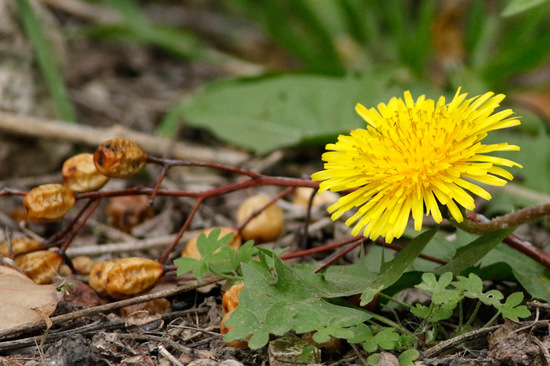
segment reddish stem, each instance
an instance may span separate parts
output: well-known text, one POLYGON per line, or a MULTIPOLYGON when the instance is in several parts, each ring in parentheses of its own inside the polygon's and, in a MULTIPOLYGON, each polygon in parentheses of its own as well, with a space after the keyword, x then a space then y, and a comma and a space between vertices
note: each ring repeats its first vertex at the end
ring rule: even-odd
POLYGON ((89 199, 85 205, 65 228, 51 237, 47 240, 42 243, 42 246, 46 248, 57 246, 59 241, 61 241, 73 228, 76 223, 80 218, 85 211, 90 207, 92 203, 100 198, 89 199))
POLYGON ((165 165, 162 168, 156 183, 155 187, 149 199, 149 205, 153 205, 154 200, 161 186, 163 180, 169 168, 170 167, 165 165))
MULTIPOLYGON (((389 245, 383 241, 377 240, 374 243, 379 246, 397 251, 400 251, 404 249, 404 245, 399 244, 397 243, 393 243, 389 245)), ((443 265, 447 264, 447 262, 441 259, 421 253, 418 257, 438 264, 443 265)))
POLYGON ((67 249, 72 242, 75 236, 78 234, 89 218, 97 208, 99 205, 101 201, 101 199, 90 200, 91 205, 86 215, 76 228, 77 229, 73 230, 71 234, 63 244, 59 250, 59 254, 63 255, 64 256, 67 249))
MULTIPOLYGON (((534 260, 541 264, 550 270, 550 255, 542 250, 536 247, 532 244, 524 240, 513 234, 511 234, 503 240, 503 242, 534 260)), ((480 214, 470 212, 467 213, 469 220, 470 220, 476 223, 490 223, 495 220, 489 220, 484 216, 480 214)))
POLYGON ((179 241, 190 224, 194 216, 203 200, 203 197, 198 197, 187 218, 185 222, 181 228, 173 242, 164 252, 157 261, 162 264, 166 261, 168 257, 177 245, 179 241))
POLYGON ((174 160, 152 157, 148 157, 148 162, 155 164, 162 165, 169 168, 169 167, 180 166, 185 167, 190 166, 201 167, 205 167, 219 170, 238 174, 247 176, 253 178, 257 178, 261 177, 261 174, 235 167, 217 164, 212 163, 200 162, 186 161, 174 160))
POLYGON ((4 188, 0 190, 0 196, 7 196, 14 195, 25 196, 28 192, 29 191, 25 191, 7 188, 4 188))
POLYGON ((317 273, 331 265, 348 253, 362 244, 364 240, 359 241, 353 244, 347 248, 344 248, 337 253, 335 255, 320 266, 314 270, 314 273, 317 273))
POLYGON ((299 251, 292 253, 283 254, 279 257, 284 260, 294 258, 301 257, 326 251, 341 247, 354 242, 363 240, 365 238, 361 235, 360 235, 333 243, 328 244, 310 249, 306 250, 299 251))

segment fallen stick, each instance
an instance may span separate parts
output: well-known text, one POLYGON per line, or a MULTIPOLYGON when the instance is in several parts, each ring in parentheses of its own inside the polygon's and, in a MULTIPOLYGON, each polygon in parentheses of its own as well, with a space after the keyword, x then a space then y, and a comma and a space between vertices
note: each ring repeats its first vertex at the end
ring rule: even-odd
POLYGON ((115 138, 124 138, 132 140, 142 149, 148 153, 159 156, 169 156, 175 159, 224 164, 236 166, 242 163, 248 159, 248 154, 240 151, 219 147, 212 149, 191 144, 174 141, 170 139, 157 136, 153 136, 118 125, 110 127, 94 127, 86 125, 73 124, 57 121, 4 113, 0 113, 0 132, 40 138, 58 140, 82 144, 95 147, 108 140, 115 138))

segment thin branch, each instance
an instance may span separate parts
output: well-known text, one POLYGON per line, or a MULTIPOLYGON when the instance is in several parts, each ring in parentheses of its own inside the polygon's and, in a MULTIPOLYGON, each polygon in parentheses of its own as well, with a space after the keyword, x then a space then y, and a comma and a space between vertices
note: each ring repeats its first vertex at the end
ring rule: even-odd
MULTIPOLYGON (((513 234, 511 234, 503 240, 503 242, 546 267, 550 269, 550 255, 537 247, 513 234)), ((494 222, 505 218, 516 213, 523 211, 519 216, 525 218, 530 217, 534 214, 530 213, 526 214, 525 212, 532 209, 539 214, 545 211, 540 206, 546 206, 550 207, 549 203, 543 205, 535 206, 531 207, 491 220, 480 214, 474 213, 469 213, 468 215, 469 219, 463 221, 467 227, 473 227, 477 225, 484 228, 491 227, 494 231, 500 227, 494 227, 494 222)), ((456 225, 462 229, 461 224, 456 225)))
MULTIPOLYGON (((66 250, 66 255, 71 258, 82 255, 91 256, 98 256, 113 253, 120 253, 145 250, 155 248, 164 248, 174 242, 176 235, 169 235, 149 238, 141 240, 136 240, 107 244, 70 247, 66 250)), ((187 231, 179 241, 179 243, 183 243, 199 232, 195 230, 193 231, 187 231)))
POLYGON ((174 158, 179 159, 235 165, 239 165, 248 159, 248 154, 231 149, 227 149, 221 146, 211 149, 188 143, 174 142, 169 139, 135 131, 121 126, 114 126, 109 128, 72 124, 68 124, 64 122, 10 114, 0 112, 0 131, 7 133, 47 139, 59 140, 88 145, 94 148, 106 141, 118 137, 132 140, 142 148, 146 153, 162 156, 167 154, 174 158))
POLYGON ((185 231, 189 226, 203 199, 200 196, 195 202, 195 203, 185 222, 176 236, 172 244, 165 250, 163 254, 159 257, 158 262, 162 264, 165 262, 170 254, 174 249, 183 235, 185 231))
POLYGON ((532 206, 498 217, 488 220, 486 218, 477 220, 476 217, 480 217, 481 215, 474 213, 469 213, 468 215, 470 219, 459 223, 452 220, 453 224, 463 230, 475 234, 485 234, 503 228, 515 227, 544 217, 550 215, 550 203, 543 204, 532 206))

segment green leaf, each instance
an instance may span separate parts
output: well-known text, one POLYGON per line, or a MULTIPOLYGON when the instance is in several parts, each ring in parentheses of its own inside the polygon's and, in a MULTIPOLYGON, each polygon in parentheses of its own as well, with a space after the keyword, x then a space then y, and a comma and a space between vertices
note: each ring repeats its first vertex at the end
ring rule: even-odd
POLYGON ((507 228, 503 229, 500 229, 490 233, 481 236, 465 246, 458 249, 454 258, 446 264, 437 268, 433 273, 440 274, 447 272, 451 272, 458 275, 468 268, 472 266, 480 260, 498 244, 515 230, 515 228, 507 228))
POLYGON ((335 135, 366 126, 364 122, 355 112, 355 103, 361 103, 368 107, 376 106, 379 102, 387 102, 391 97, 403 95, 403 89, 395 87, 392 83, 392 73, 378 70, 375 72, 357 76, 333 77, 314 75, 294 75, 286 74, 264 78, 233 80, 213 83, 176 105, 167 115, 160 127, 160 133, 167 135, 173 135, 177 129, 180 117, 191 126, 208 129, 219 138, 230 143, 258 153, 265 153, 278 148, 291 146, 323 137, 323 143, 334 139, 335 135))
POLYGON ((374 338, 377 344, 383 349, 387 350, 391 350, 395 349, 397 343, 400 339, 399 333, 398 335, 393 328, 386 328, 376 334, 374 338))
POLYGON ((521 285, 526 289, 533 298, 539 299, 545 301, 550 301, 550 271, 541 264, 505 244, 500 244, 483 259, 480 264, 481 268, 498 264, 504 265, 508 266, 521 285))
POLYGON ((522 292, 516 292, 508 296, 504 304, 497 308, 501 311, 502 316, 517 322, 521 318, 525 318, 530 316, 531 312, 523 305, 519 305, 523 300, 524 296, 522 292))
POLYGON ((38 63, 41 70, 46 81, 56 107, 59 117, 66 122, 75 122, 76 120, 72 104, 68 96, 62 76, 59 70, 55 56, 49 40, 45 35, 46 34, 29 1, 30 0, 17 0, 17 4, 22 17, 23 25, 36 52, 38 63))
POLYGON ((420 355, 420 354, 417 350, 413 349, 409 349, 403 352, 398 356, 399 366, 410 366, 414 365, 414 361, 418 359, 420 355))
POLYGON ((396 282, 419 255, 427 244, 434 236, 438 229, 432 229, 419 235, 408 243, 403 250, 400 251, 391 261, 384 264, 378 276, 374 279, 369 281, 368 285, 363 289, 361 299, 361 306, 363 306, 370 302, 378 292, 390 286, 396 282))
POLYGON ((510 16, 518 14, 526 11, 532 8, 542 4, 549 1, 547 0, 511 0, 502 12, 502 16, 510 16))
POLYGON ((461 295, 459 291, 446 289, 451 283, 453 278, 453 274, 451 272, 447 272, 440 276, 439 280, 436 280, 434 273, 427 273, 422 276, 423 281, 419 284, 415 286, 420 289, 432 293, 432 302, 437 305, 444 304, 457 304, 461 299, 461 295))
POLYGON ((177 276, 181 276, 190 272, 191 272, 198 278, 202 278, 204 275, 204 271, 207 271, 207 267, 204 261, 198 260, 194 258, 186 257, 181 257, 173 260, 174 263, 177 267, 177 276))
POLYGON ((496 290, 491 290, 485 293, 483 291, 483 286, 482 281, 480 277, 472 273, 470 273, 468 278, 460 276, 458 278, 453 284, 458 291, 462 291, 466 297, 480 300, 486 305, 497 307, 501 304, 500 302, 504 297, 500 291, 496 290))
POLYGON ((232 240, 234 233, 229 233, 221 238, 219 236, 221 232, 221 228, 216 228, 206 235, 202 232, 197 239, 197 247, 202 259, 198 260, 193 258, 185 257, 178 258, 174 260, 174 264, 178 266, 177 271, 178 276, 189 272, 193 273, 195 277, 201 278, 210 273, 221 275, 225 275, 234 274, 242 262, 250 261, 252 257, 258 250, 252 246, 254 242, 250 241, 241 246, 237 252, 227 246, 232 240))
POLYGON ((424 319, 429 322, 434 323, 451 317, 455 308, 456 308, 457 304, 456 302, 437 304, 432 304, 431 308, 420 304, 416 304, 415 307, 411 308, 411 312, 418 317, 424 319))
POLYGON ((324 340, 327 336, 344 337, 351 337, 354 333, 353 328, 370 318, 369 314, 361 310, 332 304, 323 298, 319 293, 318 288, 324 281, 322 275, 312 273, 308 270, 288 267, 277 257, 262 249, 259 255, 268 256, 273 260, 273 267, 268 265, 268 260, 251 262, 242 264, 242 269, 244 280, 244 286, 239 296, 239 306, 230 317, 226 325, 236 327, 223 338, 228 341, 238 339, 244 339, 250 335, 249 346, 253 349, 259 348, 265 345, 269 338, 269 334, 282 335, 292 330, 301 333, 313 331, 317 331, 321 333, 319 337, 324 340))

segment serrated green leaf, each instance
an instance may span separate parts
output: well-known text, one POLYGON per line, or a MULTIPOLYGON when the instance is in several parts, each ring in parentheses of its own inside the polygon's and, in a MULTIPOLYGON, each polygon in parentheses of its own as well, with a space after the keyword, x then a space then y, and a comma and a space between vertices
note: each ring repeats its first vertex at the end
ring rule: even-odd
POLYGON ((463 291, 467 297, 472 298, 476 298, 480 296, 483 292, 483 284, 481 278, 474 273, 470 273, 468 277, 458 276, 456 281, 453 284, 457 290, 463 291))
POLYGON ((238 263, 244 263, 249 262, 252 258, 257 253, 257 249, 254 245, 254 241, 250 240, 243 244, 239 249, 237 253, 237 257, 236 258, 238 263))
POLYGON ((226 324, 236 328, 225 336, 225 340, 234 340, 253 334, 254 343, 248 342, 252 349, 261 347, 267 343, 268 338, 266 334, 282 335, 291 330, 301 333, 312 331, 319 331, 321 337, 329 336, 353 335, 353 332, 347 332, 346 328, 352 328, 370 318, 366 312, 357 309, 336 305, 327 301, 319 294, 317 286, 323 279, 322 275, 312 273, 308 270, 288 267, 276 256, 262 250, 263 256, 272 256, 273 266, 268 268, 268 260, 243 263, 242 268, 244 280, 244 286, 239 296, 239 306, 230 317, 226 324))
POLYGON ((181 276, 190 272, 195 272, 199 267, 203 265, 203 262, 199 260, 193 258, 187 257, 182 257, 174 259, 174 263, 177 267, 177 276, 181 276))
POLYGON ((395 347, 400 338, 399 334, 397 334, 393 328, 387 328, 375 334, 374 338, 377 344, 383 349, 387 350, 391 350, 395 349, 395 347))
POLYGON ((434 236, 438 229, 432 229, 419 235, 408 243, 403 250, 402 250, 389 262, 385 263, 380 273, 374 280, 368 281, 369 282, 362 291, 361 302, 362 307, 371 301, 377 293, 393 284, 401 277, 405 270, 409 267, 422 251, 427 244, 434 236))
POLYGON ((522 292, 515 292, 508 296, 504 304, 497 308, 500 310, 503 317, 510 319, 514 321, 519 321, 519 318, 525 318, 530 316, 531 312, 523 305, 519 305, 523 300, 524 296, 522 292))
POLYGON ((216 228, 207 234, 201 233, 197 239, 197 248, 202 258, 201 260, 187 257, 182 257, 174 260, 174 264, 178 266, 177 271, 177 275, 182 275, 191 271, 195 277, 201 278, 210 273, 212 273, 223 276, 233 275, 240 265, 242 261, 250 261, 252 257, 258 250, 253 247, 253 242, 248 242, 236 251, 226 245, 232 241, 234 233, 230 233, 220 238, 221 228, 216 228))
POLYGON ((482 302, 487 305, 493 306, 498 308, 499 307, 504 296, 500 291, 496 290, 491 290, 487 292, 480 294, 478 298, 482 302))
POLYGON ((230 242, 232 237, 232 233, 228 234, 222 238, 218 238, 221 232, 221 228, 215 228, 207 235, 204 233, 200 233, 197 239, 197 248, 202 257, 202 258, 206 258, 213 253, 218 249, 230 242), (230 234, 231 237, 227 238, 230 234))
POLYGON ((353 343, 361 343, 370 338, 374 336, 373 335, 371 328, 365 324, 362 323, 353 328, 351 328, 353 335, 347 338, 348 342, 353 343))
POLYGON ((437 305, 446 304, 457 304, 461 297, 461 292, 454 289, 446 289, 451 283, 453 279, 453 274, 450 272, 446 272, 437 280, 434 274, 430 273, 427 273, 422 276, 422 282, 414 287, 433 293, 432 294, 432 302, 437 305))

